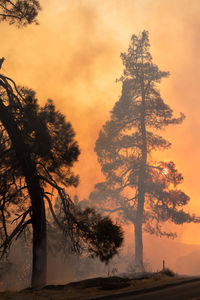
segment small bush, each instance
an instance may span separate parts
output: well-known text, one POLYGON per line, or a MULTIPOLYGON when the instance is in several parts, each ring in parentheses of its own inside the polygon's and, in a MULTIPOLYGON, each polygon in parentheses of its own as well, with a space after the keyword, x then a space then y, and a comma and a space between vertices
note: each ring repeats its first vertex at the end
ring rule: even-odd
POLYGON ((175 276, 175 274, 171 269, 167 268, 166 269, 161 271, 161 273, 162 273, 168 276, 173 277, 175 276))

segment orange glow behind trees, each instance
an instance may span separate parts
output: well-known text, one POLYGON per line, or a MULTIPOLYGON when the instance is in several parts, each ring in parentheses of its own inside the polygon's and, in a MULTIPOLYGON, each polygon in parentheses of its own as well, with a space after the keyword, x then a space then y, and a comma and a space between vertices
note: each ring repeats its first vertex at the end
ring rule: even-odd
MULTIPOLYGON (((43 105, 47 98, 51 98, 55 101, 56 105, 71 121, 77 135, 81 150, 81 155, 75 171, 80 174, 80 185, 74 193, 78 193, 80 198, 87 197, 96 182, 103 179, 93 149, 99 130, 109 116, 109 112, 120 95, 120 83, 115 84, 115 79, 121 75, 122 67, 120 53, 124 51, 133 32, 140 32, 144 29, 149 30, 152 46, 152 54, 160 68, 170 70, 171 78, 162 84, 161 94, 173 109, 185 113, 187 117, 182 126, 167 130, 165 136, 173 145, 172 149, 165 152, 156 153, 156 160, 174 160, 184 175, 184 191, 191 196, 191 203, 187 210, 200 212, 199 192, 200 170, 199 150, 200 152, 199 131, 200 127, 199 114, 200 107, 199 94, 200 63, 199 56, 199 19, 200 9, 199 0, 179 0, 173 1, 161 0, 116 0, 108 1, 86 0, 82 1, 74 0, 65 1, 45 0, 42 3, 42 11, 39 19, 40 25, 30 27, 20 31, 2 22, 0 27, 1 39, 1 53, 6 59, 2 70, 18 83, 32 88, 37 91, 38 97, 43 105)), ((180 232, 180 239, 187 243, 200 243, 200 238, 196 234, 200 229, 199 225, 186 225, 180 232)))

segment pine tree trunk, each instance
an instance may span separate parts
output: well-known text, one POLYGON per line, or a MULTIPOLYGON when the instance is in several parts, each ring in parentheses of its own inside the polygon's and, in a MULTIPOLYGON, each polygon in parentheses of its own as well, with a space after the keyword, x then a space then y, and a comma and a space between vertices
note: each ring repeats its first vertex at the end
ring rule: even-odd
POLYGON ((33 254, 32 277, 32 287, 36 288, 44 286, 46 283, 47 255, 46 227, 46 222, 44 201, 43 196, 43 190, 40 184, 40 180, 37 171, 35 163, 32 159, 28 148, 25 142, 20 130, 17 125, 8 107, 5 106, 1 100, 0 102, 0 119, 6 130, 10 138, 18 160, 23 172, 26 182, 28 191, 30 196, 32 208, 31 215, 33 231, 33 254))
POLYGON ((37 288, 42 287, 46 285, 46 281, 47 259, 47 247, 46 226, 46 221, 45 212, 44 201, 43 201, 41 202, 40 203, 40 207, 38 210, 38 212, 40 208, 39 216, 36 212, 35 216, 34 213, 32 217, 33 237, 33 241, 32 260, 32 278, 31 282, 32 288, 37 288))
POLYGON ((143 172, 141 172, 139 177, 138 192, 138 198, 137 213, 135 225, 135 268, 137 272, 142 272, 144 271, 143 258, 143 242, 142 233, 143 215, 145 194, 144 191, 144 176, 143 172))
POLYGON ((142 272, 144 271, 143 258, 143 244, 142 233, 143 215, 144 207, 145 195, 145 191, 144 193, 145 187, 144 183, 145 181, 145 171, 144 164, 141 165, 140 172, 138 182, 138 197, 137 212, 135 226, 135 268, 137 272, 142 272))
POLYGON ((143 260, 143 247, 142 230, 142 223, 140 222, 136 223, 135 224, 135 257, 135 261, 134 265, 136 272, 142 272, 144 271, 143 260))
POLYGON ((145 81, 141 80, 141 94, 142 98, 141 101, 140 122, 140 129, 142 145, 141 148, 141 154, 140 167, 138 179, 138 195, 137 212, 135 226, 135 266, 136 270, 142 272, 144 271, 143 258, 143 248, 142 233, 143 215, 144 211, 145 195, 145 186, 146 174, 147 152, 147 143, 146 132, 145 113, 146 109, 145 108, 145 97, 144 82, 145 81))

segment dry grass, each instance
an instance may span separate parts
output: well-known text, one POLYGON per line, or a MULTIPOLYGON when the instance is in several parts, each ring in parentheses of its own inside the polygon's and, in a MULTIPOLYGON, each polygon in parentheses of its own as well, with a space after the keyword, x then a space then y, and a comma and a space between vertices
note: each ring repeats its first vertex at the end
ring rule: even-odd
POLYGON ((170 283, 184 280, 175 276, 171 276, 161 273, 156 273, 146 277, 139 279, 126 279, 118 277, 98 278, 89 279, 74 283, 64 285, 60 285, 48 286, 42 289, 32 291, 31 289, 27 289, 20 292, 4 292, 0 293, 0 300, 65 300, 79 300, 84 299, 95 296, 100 296, 122 292, 138 290, 170 283))

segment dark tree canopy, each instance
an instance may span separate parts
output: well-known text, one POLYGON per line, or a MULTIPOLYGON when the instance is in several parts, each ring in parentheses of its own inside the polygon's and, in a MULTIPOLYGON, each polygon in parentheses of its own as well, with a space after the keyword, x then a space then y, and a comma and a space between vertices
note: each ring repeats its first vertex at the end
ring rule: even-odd
MULTIPOLYGON (((32 287, 37 288, 46 285, 47 255, 47 237, 46 200, 54 223, 62 232, 64 246, 68 243, 67 248, 77 252, 87 249, 93 256, 97 256, 103 261, 107 262, 116 253, 123 241, 123 234, 120 227, 108 218, 102 217, 93 210, 88 209, 82 210, 74 205, 69 196, 64 189, 71 185, 78 186, 78 177, 71 172, 71 168, 77 159, 80 152, 77 143, 74 139, 75 135, 71 125, 60 112, 56 111, 53 101, 49 100, 44 107, 39 107, 34 90, 17 88, 15 82, 6 76, 0 75, 0 160, 1 164, 0 191, 0 246, 1 258, 7 253, 12 242, 20 236, 31 225, 33 238, 32 265, 32 287), (60 202, 58 215, 55 210, 52 202, 54 194, 58 193, 60 202), (105 224, 107 231, 103 230, 105 224)), ((33 23, 38 25, 37 16, 41 8, 38 0, 0 0, 0 21, 7 21, 20 27, 33 23)), ((0 69, 5 59, 0 58, 0 69)))
MULTIPOLYGON (((76 186, 78 183, 78 177, 71 172, 71 168, 77 159, 80 152, 76 141, 74 141, 75 134, 70 123, 66 121, 64 116, 60 112, 56 111, 53 103, 50 99, 44 107, 39 107, 35 94, 32 90, 24 89, 16 89, 15 94, 12 85, 13 82, 4 76, 0 76, 0 89, 3 96, 3 103, 12 115, 14 121, 17 125, 28 148, 31 156, 37 167, 37 172, 41 179, 47 177, 53 180, 53 178, 66 186, 72 185, 76 186)), ((12 144, 8 134, 3 125, 1 123, 1 144, 0 142, 1 153, 0 157, 1 161, 1 174, 4 174, 0 180, 7 184, 13 191, 15 198, 19 199, 19 194, 22 199, 25 199, 27 191, 25 187, 23 172, 16 156, 15 149, 12 144), (19 190, 19 182, 22 190, 19 190)), ((44 188, 47 183, 43 182, 44 188)), ((23 149, 20 150, 23 154, 23 149)))
MULTIPOLYGON (((50 227, 48 229, 50 233, 49 237, 51 241, 53 237, 53 252, 58 251, 60 249, 64 250, 66 254, 72 253, 76 253, 80 254, 86 252, 91 258, 98 257, 101 262, 105 262, 107 264, 110 260, 118 251, 123 241, 123 233, 120 227, 116 224, 108 217, 104 217, 93 209, 88 207, 84 209, 80 209, 80 207, 75 205, 71 203, 70 208, 68 203, 68 212, 72 215, 67 221, 65 213, 62 211, 54 218, 54 222, 49 223, 50 227), (58 232, 55 228, 59 226, 61 235, 58 236, 58 232)), ((52 246, 52 242, 50 245, 52 246)))
POLYGON ((129 221, 135 225, 136 263, 141 269, 143 264, 142 253, 142 228, 149 233, 164 236, 175 236, 175 233, 167 232, 162 229, 162 224, 167 221, 171 221, 177 224, 182 224, 186 222, 199 222, 198 218, 183 211, 183 207, 189 202, 190 198, 177 187, 182 183, 183 178, 176 168, 174 162, 154 161, 151 154, 158 150, 166 150, 172 145, 160 135, 160 131, 170 125, 181 124, 185 116, 181 113, 179 118, 174 117, 172 109, 165 103, 160 94, 158 86, 163 78, 168 77, 170 73, 159 70, 158 66, 153 63, 150 51, 149 37, 147 31, 143 31, 142 34, 132 36, 130 45, 127 52, 121 54, 124 67, 124 72, 120 80, 122 83, 122 93, 111 112, 110 120, 106 122, 99 134, 95 148, 102 171, 105 176, 105 181, 95 185, 95 189, 90 196, 90 200, 97 206, 103 207, 103 211, 114 212, 119 212, 125 221, 129 221))
POLYGON ((82 210, 72 202, 65 189, 72 185, 77 186, 79 178, 72 173, 71 168, 78 158, 80 151, 77 143, 74 139, 75 135, 71 125, 60 112, 56 110, 52 100, 48 100, 45 106, 40 107, 34 91, 17 87, 12 79, 0 75, 0 161, 1 168, 0 187, 0 250, 3 256, 8 250, 14 239, 18 239, 21 234, 26 231, 27 226, 31 225, 33 230, 33 258, 32 287, 38 287, 44 285, 46 280, 46 255, 47 243, 45 206, 48 205, 53 221, 53 227, 60 229, 60 236, 66 249, 79 253, 86 249, 93 256, 97 256, 103 261, 108 262, 118 250, 123 240, 123 234, 119 226, 115 224, 108 218, 101 216, 91 209, 82 210), (59 210, 55 210, 53 205, 54 199, 58 194, 59 210), (107 231, 103 230, 106 225, 107 231))
POLYGON ((15 24, 18 26, 24 26, 28 24, 32 24, 33 23, 38 24, 37 18, 39 10, 41 9, 40 4, 38 0, 0 0, 0 20, 3 21, 8 21, 10 25, 11 24, 15 24))

